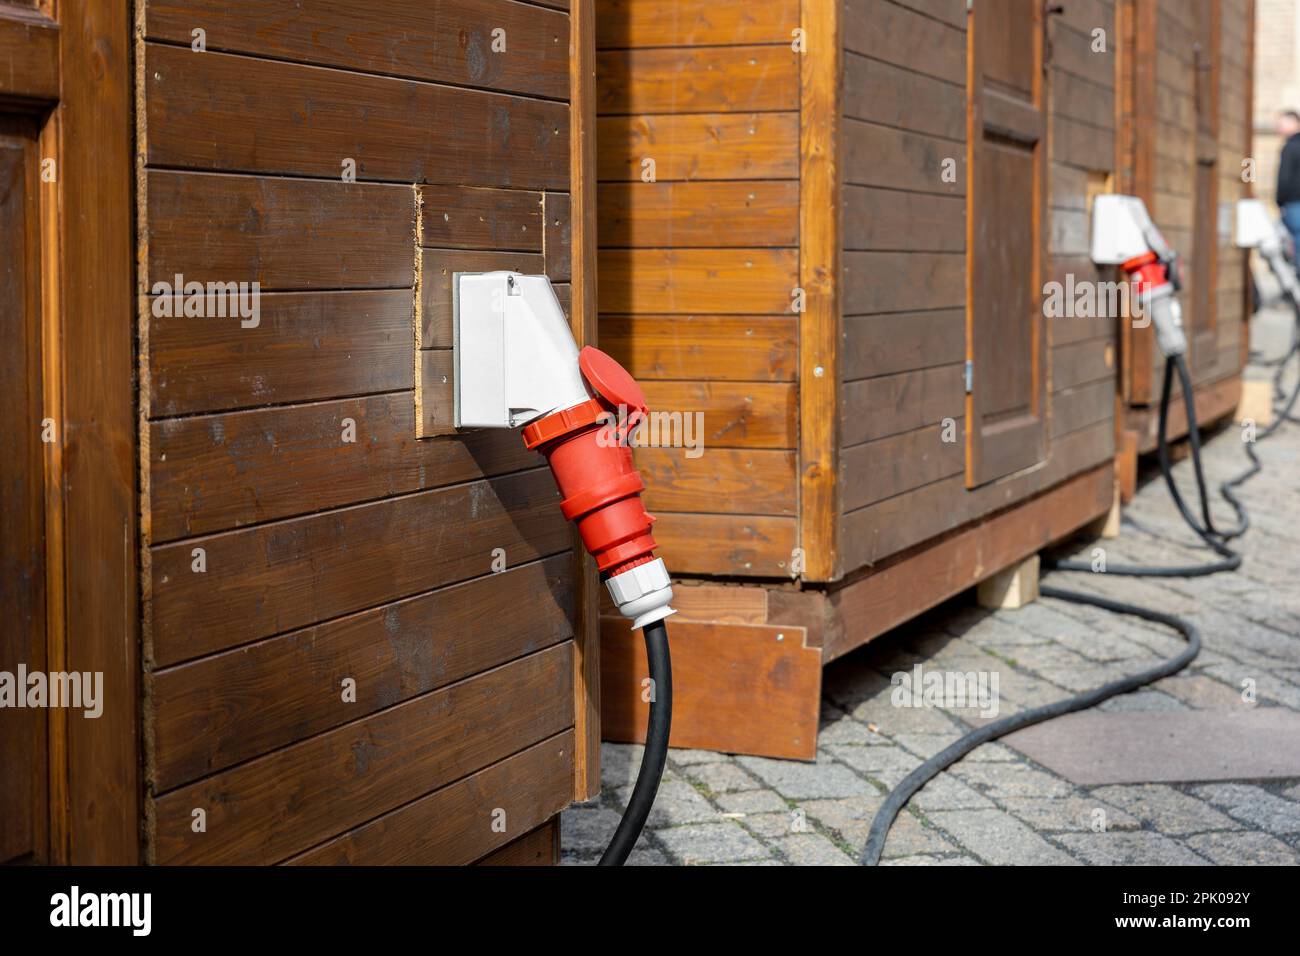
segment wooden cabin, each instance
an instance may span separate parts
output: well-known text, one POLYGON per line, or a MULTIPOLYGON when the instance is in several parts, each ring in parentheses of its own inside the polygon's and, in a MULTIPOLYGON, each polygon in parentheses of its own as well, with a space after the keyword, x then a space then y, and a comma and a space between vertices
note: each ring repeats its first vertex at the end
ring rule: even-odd
MULTIPOLYGON (((1249 349, 1248 320, 1250 314, 1247 252, 1233 246, 1233 203, 1251 192, 1251 100, 1254 28, 1251 0, 1138 0, 1127 6, 1122 37, 1125 53, 1120 141, 1123 191, 1141 196, 1165 237, 1184 258, 1182 303, 1189 344, 1188 361, 1195 389, 1197 417, 1204 424, 1225 418, 1238 406, 1242 372, 1249 349)), ((1164 362, 1154 343, 1153 329, 1124 328, 1121 380, 1125 405, 1123 444, 1126 474, 1133 455, 1154 450, 1164 362)), ((1186 434, 1186 417, 1180 405, 1170 422, 1173 435, 1186 434)))
MULTIPOLYGON (((1147 198, 1170 240, 1188 253, 1195 370, 1210 419, 1232 407, 1244 346, 1243 257, 1232 249, 1228 212, 1247 139, 1251 1, 1068 0, 1060 10, 1029 0, 845 0, 837 3, 761 0, 726 6, 699 0, 597 0, 599 340, 643 382, 652 407, 703 417, 702 446, 637 448, 682 613, 673 619, 674 745, 809 759, 814 757, 823 666, 1112 511, 1117 498, 1116 454, 1131 478, 1136 450, 1150 447, 1156 360, 1150 333, 1130 331, 1117 303, 1076 308, 1070 290, 1117 277, 1089 262, 1090 199, 1129 187, 1147 198), (1065 308, 1048 304, 1051 282, 1065 290, 1065 308)), ((640 652, 608 609, 602 620, 603 731, 608 739, 635 740, 643 734, 640 652)))
POLYGON ((26 444, 1 459, 0 610, 7 622, 1 667, 104 673, 101 717, 68 710, 6 712, 0 720, 0 861, 169 864, 553 862, 560 809, 599 790, 594 592, 546 465, 511 432, 456 433, 450 426, 450 275, 458 269, 515 268, 552 277, 582 341, 594 338, 594 29, 588 1, 426 0, 230 3, 225 0, 140 0, 132 4, 63 0, 53 21, 33 5, 0 9, 0 85, 0 226, 16 267, 0 271, 0 316, 7 341, 0 407, 26 444))

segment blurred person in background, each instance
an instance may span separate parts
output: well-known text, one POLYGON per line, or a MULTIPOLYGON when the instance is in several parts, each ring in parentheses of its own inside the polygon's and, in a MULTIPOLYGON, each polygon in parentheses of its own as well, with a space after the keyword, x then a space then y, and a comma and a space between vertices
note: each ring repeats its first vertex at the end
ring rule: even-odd
POLYGON ((1278 114, 1276 129, 1283 142, 1277 177, 1276 202, 1280 210, 1283 222, 1293 241, 1293 248, 1300 248, 1300 114, 1293 110, 1286 110, 1278 114))

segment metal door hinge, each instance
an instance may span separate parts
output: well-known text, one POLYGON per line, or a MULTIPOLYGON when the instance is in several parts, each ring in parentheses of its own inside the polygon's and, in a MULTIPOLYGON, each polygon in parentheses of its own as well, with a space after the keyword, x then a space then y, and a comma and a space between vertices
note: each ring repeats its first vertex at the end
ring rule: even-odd
POLYGON ((964 366, 964 385, 966 394, 972 393, 973 383, 973 361, 967 360, 964 366))

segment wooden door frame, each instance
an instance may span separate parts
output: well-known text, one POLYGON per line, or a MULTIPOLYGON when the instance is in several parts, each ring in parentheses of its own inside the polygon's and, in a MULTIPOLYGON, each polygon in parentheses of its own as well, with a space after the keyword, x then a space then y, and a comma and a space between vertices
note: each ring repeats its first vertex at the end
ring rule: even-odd
POLYGON ((93 720, 61 708, 49 710, 49 862, 79 864, 125 864, 139 861, 139 627, 134 297, 131 15, 129 0, 45 0, 37 10, 7 9, 0 21, 0 50, 18 50, 20 90, 0 87, 0 100, 33 113, 40 127, 38 147, 42 160, 55 159, 52 182, 42 181, 38 205, 40 223, 43 416, 54 421, 55 439, 46 445, 45 492, 47 671, 103 672, 103 713, 93 720))

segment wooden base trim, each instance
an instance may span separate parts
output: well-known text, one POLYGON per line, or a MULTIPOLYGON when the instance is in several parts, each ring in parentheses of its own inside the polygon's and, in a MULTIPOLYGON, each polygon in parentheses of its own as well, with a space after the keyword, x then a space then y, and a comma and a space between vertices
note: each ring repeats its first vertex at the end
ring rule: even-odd
MULTIPOLYGON (((675 696, 672 745, 794 759, 814 759, 822 666, 1110 512, 1115 496, 1115 468, 1109 461, 1024 502, 897 557, 832 590, 798 590, 794 587, 674 582, 678 614, 670 620, 675 696)), ((602 618, 602 722, 605 740, 641 742, 648 708, 641 700, 641 680, 648 674, 642 643, 621 618, 602 618)))
MULTIPOLYGON (((680 612, 668 620, 672 659, 674 702, 670 746, 814 761, 820 704, 822 657, 821 649, 808 646, 806 629, 800 627, 691 621, 680 612)), ((642 682, 649 676, 643 641, 623 618, 605 618, 601 628, 601 724, 605 740, 643 743, 648 713, 642 682)))

